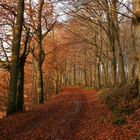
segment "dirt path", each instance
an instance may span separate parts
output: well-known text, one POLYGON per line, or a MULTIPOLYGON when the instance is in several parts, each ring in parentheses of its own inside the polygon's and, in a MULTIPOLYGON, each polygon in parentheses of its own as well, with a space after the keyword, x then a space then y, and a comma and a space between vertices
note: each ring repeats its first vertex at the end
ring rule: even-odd
POLYGON ((83 109, 85 105, 85 96, 77 89, 78 90, 69 89, 62 94, 54 98, 47 103, 47 104, 43 105, 39 108, 34 111, 28 112, 24 114, 22 113, 10 117, 5 119, 4 121, 1 121, 0 130, 0 140, 4 139, 7 140, 15 140, 19 139, 30 140, 37 140, 35 139, 42 140, 70 140, 74 139, 74 134, 75 130, 79 127, 79 122, 82 117, 83 109))
POLYGON ((11 116, 0 121, 0 140, 57 140, 128 140, 132 138, 132 135, 127 134, 127 137, 124 136, 125 132, 120 131, 124 128, 115 128, 108 123, 108 118, 107 113, 109 113, 107 109, 100 103, 98 99, 95 91, 83 91, 79 89, 66 89, 63 94, 53 98, 48 103, 38 107, 36 110, 24 113, 21 113, 11 116))

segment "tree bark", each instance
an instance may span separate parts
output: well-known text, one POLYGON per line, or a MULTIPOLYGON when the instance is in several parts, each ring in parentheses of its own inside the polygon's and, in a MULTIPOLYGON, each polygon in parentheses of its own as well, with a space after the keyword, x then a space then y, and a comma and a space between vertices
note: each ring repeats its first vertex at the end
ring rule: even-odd
POLYGON ((98 84, 97 88, 100 89, 101 87, 101 74, 100 63, 101 62, 97 63, 97 74, 98 80, 98 84))
POLYGON ((37 64, 36 68, 37 74, 37 88, 38 102, 40 104, 44 102, 43 86, 43 81, 42 68, 42 64, 41 64, 37 62, 36 66, 37 64))
POLYGON ((42 38, 43 40, 42 35, 42 27, 41 23, 42 15, 42 9, 44 4, 44 0, 41 0, 40 3, 39 9, 38 12, 38 28, 37 26, 38 31, 37 33, 38 43, 37 41, 39 50, 37 61, 37 68, 36 66, 37 70, 37 88, 38 102, 39 104, 44 102, 44 98, 43 87, 43 79, 42 66, 44 59, 44 54, 42 44, 42 38))
POLYGON ((19 67, 18 78, 17 93, 17 97, 16 110, 19 111, 23 111, 24 109, 24 66, 25 64, 24 60, 20 60, 19 67))
POLYGON ((26 62, 27 54, 28 54, 27 49, 28 45, 29 37, 30 30, 28 29, 27 29, 25 42, 24 44, 24 48, 23 52, 20 57, 19 61, 18 76, 17 92, 17 100, 16 107, 17 111, 23 111, 24 109, 24 67, 26 62))
POLYGON ((106 14, 108 22, 108 33, 107 34, 110 44, 109 44, 111 48, 112 56, 112 65, 113 79, 113 84, 115 85, 117 81, 117 68, 116 55, 115 40, 114 33, 113 24, 112 17, 110 13, 111 13, 110 10, 110 5, 109 5, 107 0, 106 1, 106 5, 108 6, 108 10, 106 14))
POLYGON ((115 42, 114 41, 115 45, 115 48, 119 49, 118 50, 118 63, 119 61, 118 66, 118 74, 120 77, 120 82, 121 84, 125 84, 126 83, 126 79, 124 65, 124 60, 123 56, 122 49, 120 42, 119 33, 119 27, 117 11, 117 0, 112 0, 112 9, 111 7, 112 13, 111 11, 112 15, 112 27, 113 31, 112 31, 114 36, 115 42))
POLYGON ((133 0, 133 10, 134 10, 133 12, 135 13, 135 17, 133 19, 134 36, 135 43, 136 53, 135 57, 136 63, 135 61, 136 65, 136 72, 135 70, 136 74, 136 77, 138 86, 138 90, 139 96, 140 98, 140 0, 133 0))
POLYGON ((8 100, 7 111, 7 115, 9 115, 16 112, 16 103, 17 89, 18 73, 19 54, 21 38, 22 30, 23 21, 24 9, 24 0, 18 0, 18 4, 17 13, 16 22, 14 28, 13 47, 12 45, 12 58, 11 63, 10 78, 9 87, 8 100))

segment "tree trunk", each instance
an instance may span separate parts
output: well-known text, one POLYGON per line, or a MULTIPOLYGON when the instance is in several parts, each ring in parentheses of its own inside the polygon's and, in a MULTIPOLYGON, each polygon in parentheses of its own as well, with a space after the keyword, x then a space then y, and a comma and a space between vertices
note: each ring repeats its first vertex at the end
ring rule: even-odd
POLYGON ((90 84, 91 88, 93 85, 93 81, 92 77, 93 77, 92 69, 92 65, 90 65, 90 84))
POLYGON ((97 88, 100 89, 101 87, 101 74, 100 63, 98 63, 97 66, 97 73, 98 81, 97 88))
POLYGON ((19 67, 18 78, 17 93, 17 100, 16 107, 17 111, 23 111, 24 109, 24 69, 25 61, 24 60, 20 60, 19 67))
POLYGON ((37 62, 36 70, 37 74, 37 87, 35 88, 37 88, 38 102, 40 104, 44 102, 44 98, 43 89, 43 79, 42 70, 42 66, 40 65, 43 65, 37 62))
POLYGON ((44 0, 41 0, 40 3, 39 9, 38 12, 38 28, 37 26, 38 31, 37 33, 38 43, 37 41, 39 50, 37 61, 37 90, 38 100, 39 104, 44 102, 44 98, 43 87, 43 79, 42 66, 44 59, 44 54, 42 46, 42 38, 43 40, 42 35, 42 27, 41 23, 42 15, 42 9, 44 4, 44 0))
POLYGON ((135 58, 136 62, 136 73, 138 88, 139 98, 140 96, 140 0, 133 0, 133 7, 135 15, 135 17, 133 19, 134 35, 135 44, 136 52, 135 58))
POLYGON ((110 5, 109 5, 107 0, 106 1, 106 3, 108 7, 108 10, 106 14, 108 22, 108 31, 107 35, 110 42, 110 44, 109 44, 111 48, 112 56, 112 65, 113 79, 113 84, 115 85, 117 81, 117 70, 116 55, 115 41, 114 32, 113 34, 114 30, 113 27, 113 23, 110 13, 111 13, 110 10, 110 5))
POLYGON ((106 75, 106 83, 107 81, 106 85, 108 88, 109 83, 109 64, 108 59, 109 55, 108 50, 108 46, 106 50, 107 59, 105 63, 105 65, 106 69, 105 67, 106 73, 105 71, 106 75))
POLYGON ((76 84, 76 66, 75 61, 74 59, 73 71, 73 86, 77 85, 76 84))
POLYGON ((112 54, 113 58, 112 58, 113 72, 113 77, 114 83, 112 84, 116 84, 117 80, 117 69, 116 56, 115 50, 114 39, 112 45, 111 43, 112 47, 112 54))
POLYGON ((118 75, 120 76, 120 80, 121 84, 122 84, 126 83, 126 79, 124 65, 124 60, 122 50, 121 43, 120 45, 119 30, 118 16, 117 13, 117 0, 112 0, 112 8, 111 6, 112 13, 111 11, 112 15, 112 28, 113 32, 112 30, 114 36, 115 42, 114 41, 115 45, 115 48, 118 48, 118 61, 119 59, 118 68, 118 75))
POLYGON ((14 28, 13 47, 12 45, 12 58, 11 63, 10 78, 9 89, 8 98, 7 115, 11 114, 16 112, 16 101, 17 89, 18 73, 19 54, 21 38, 22 30, 23 21, 24 9, 24 0, 18 0, 18 4, 17 13, 16 22, 14 28))
POLYGON ((27 49, 28 45, 29 37, 30 30, 28 29, 27 28, 26 34, 26 38, 24 44, 24 49, 22 54, 19 59, 19 64, 18 73, 18 77, 17 92, 17 103, 16 105, 17 111, 23 111, 24 109, 24 68, 26 60, 27 54, 28 54, 27 49))

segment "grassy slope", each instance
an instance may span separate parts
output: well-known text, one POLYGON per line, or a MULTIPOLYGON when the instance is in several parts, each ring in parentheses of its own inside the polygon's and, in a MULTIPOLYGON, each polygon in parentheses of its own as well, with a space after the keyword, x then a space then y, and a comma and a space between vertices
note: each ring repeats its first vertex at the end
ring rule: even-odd
POLYGON ((103 103, 107 105, 107 106, 112 112, 114 117, 113 122, 115 124, 123 124, 125 122, 125 118, 128 116, 130 116, 136 112, 136 110, 140 108, 140 99, 138 97, 137 87, 134 85, 125 85, 125 86, 117 88, 111 89, 103 89, 98 92, 98 94, 100 97, 103 103))

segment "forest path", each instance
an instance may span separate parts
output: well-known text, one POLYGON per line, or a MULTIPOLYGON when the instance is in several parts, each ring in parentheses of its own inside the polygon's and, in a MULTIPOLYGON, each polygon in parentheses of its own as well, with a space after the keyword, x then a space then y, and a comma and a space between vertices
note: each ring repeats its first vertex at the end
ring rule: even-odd
MULTIPOLYGON (((96 91, 87 91, 75 88, 64 89, 63 93, 51 99, 46 104, 39 106, 33 111, 29 111, 25 113, 19 113, 6 118, 0 121, 0 140, 19 140, 17 139, 24 140, 125 140, 125 138, 119 138, 114 135, 114 130, 111 125, 108 124, 107 117, 107 110, 100 102, 96 94, 96 91)), ((129 140, 127 136, 126 140, 129 140)), ((119 131, 121 130, 119 127, 119 131)))

